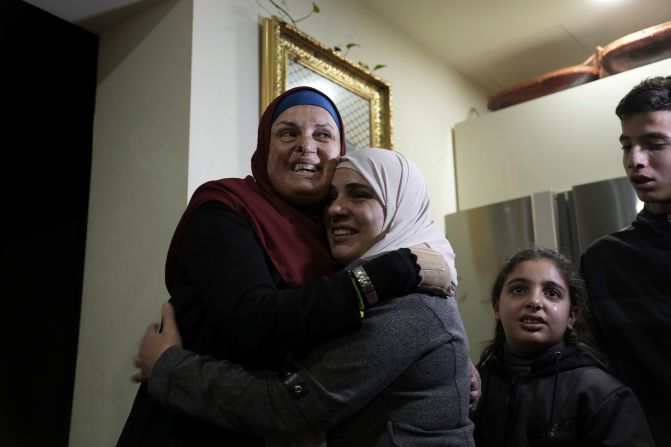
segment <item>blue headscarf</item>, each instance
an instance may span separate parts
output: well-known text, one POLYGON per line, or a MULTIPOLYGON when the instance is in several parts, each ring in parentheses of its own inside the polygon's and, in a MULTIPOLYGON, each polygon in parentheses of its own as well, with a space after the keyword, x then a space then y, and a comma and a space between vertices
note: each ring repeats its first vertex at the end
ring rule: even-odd
POLYGON ((342 128, 342 124, 340 120, 339 115, 336 111, 331 100, 324 95, 312 90, 298 90, 284 97, 276 108, 272 116, 271 123, 275 121, 280 114, 289 108, 298 105, 312 105, 321 107, 327 111, 334 119, 339 130, 342 128))

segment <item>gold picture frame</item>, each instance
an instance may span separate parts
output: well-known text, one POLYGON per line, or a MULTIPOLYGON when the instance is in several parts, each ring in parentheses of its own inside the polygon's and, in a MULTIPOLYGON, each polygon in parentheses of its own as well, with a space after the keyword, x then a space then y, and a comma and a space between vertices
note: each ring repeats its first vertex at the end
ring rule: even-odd
POLYGON ((374 75, 368 70, 343 56, 275 16, 263 19, 262 36, 261 111, 263 111, 272 100, 287 89, 300 85, 306 85, 314 87, 328 95, 337 105, 345 125, 348 152, 363 147, 378 147, 392 149, 391 98, 391 88, 388 82, 374 75))

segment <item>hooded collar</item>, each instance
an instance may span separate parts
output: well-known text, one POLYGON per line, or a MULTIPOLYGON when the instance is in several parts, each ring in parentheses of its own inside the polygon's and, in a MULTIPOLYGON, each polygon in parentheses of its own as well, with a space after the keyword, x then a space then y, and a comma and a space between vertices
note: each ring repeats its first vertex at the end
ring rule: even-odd
POLYGON ((637 216, 635 220, 632 224, 635 227, 646 227, 664 229, 671 229, 671 213, 665 213, 655 214, 651 212, 644 208, 637 216))
POLYGON ((586 354, 581 351, 577 346, 560 341, 560 342, 544 351, 536 354, 526 354, 516 353, 510 350, 506 345, 500 350, 498 354, 489 361, 487 366, 498 372, 508 376, 517 375, 535 377, 549 375, 564 371, 573 369, 584 366, 596 365, 596 363, 586 354))

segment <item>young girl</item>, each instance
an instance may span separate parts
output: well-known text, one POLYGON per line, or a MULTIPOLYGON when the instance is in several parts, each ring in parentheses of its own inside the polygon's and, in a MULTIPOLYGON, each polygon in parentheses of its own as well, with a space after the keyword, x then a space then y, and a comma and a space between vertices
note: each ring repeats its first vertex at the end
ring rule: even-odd
POLYGON ((495 281, 491 297, 496 320, 495 337, 484 350, 478 367, 482 382, 482 397, 473 417, 476 426, 475 439, 477 446, 550 446, 655 446, 641 407, 631 390, 605 371, 597 353, 591 346, 588 327, 584 322, 586 289, 573 264, 558 253, 547 249, 524 249, 508 259, 495 281))

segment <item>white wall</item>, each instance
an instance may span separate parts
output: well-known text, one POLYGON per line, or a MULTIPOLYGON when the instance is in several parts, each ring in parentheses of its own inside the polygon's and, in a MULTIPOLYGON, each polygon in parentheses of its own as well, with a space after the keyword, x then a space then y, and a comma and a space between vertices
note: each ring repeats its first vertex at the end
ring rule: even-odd
POLYGON ((460 210, 471 208, 527 195, 546 190, 565 190, 575 185, 622 176, 621 153, 618 139, 621 132, 619 120, 614 113, 617 103, 632 87, 646 77, 671 74, 671 58, 601 79, 476 118, 456 125, 455 134, 458 197, 460 210))
POLYGON ((240 177, 250 173, 250 158, 256 146, 257 128, 259 113, 260 82, 259 55, 260 23, 258 19, 258 8, 255 2, 243 0, 195 0, 193 18, 192 74, 191 93, 191 131, 189 145, 189 173, 188 196, 202 183, 209 180, 227 177, 240 177))
POLYGON ((185 204, 188 166, 191 35, 191 1, 166 1, 159 4, 100 36, 98 86, 97 90, 86 253, 76 378, 70 436, 70 447, 114 446, 137 386, 129 382, 133 369, 131 359, 144 328, 159 316, 159 305, 167 299, 163 278, 163 262, 172 233, 185 204))
MULTIPOLYGON (((359 43, 362 47, 352 49, 348 57, 356 61, 363 61, 372 67, 376 64, 388 65, 375 73, 391 83, 392 91, 393 148, 406 155, 418 165, 427 181, 432 201, 431 211, 434 219, 441 229, 444 225, 444 215, 457 210, 453 162, 452 129, 456 123, 466 120, 472 107, 483 113, 486 109, 486 95, 481 89, 463 77, 457 72, 356 1, 332 0, 322 0, 318 2, 321 12, 298 24, 301 29, 327 46, 343 46, 349 42, 359 43)), ((293 17, 301 17, 311 10, 311 0, 287 0, 293 17)), ((275 12, 272 8, 268 8, 266 14, 275 12)))
MULTIPOLYGON (((130 360, 148 323, 159 320, 159 305, 167 299, 163 278, 164 261, 171 236, 191 193, 202 182, 213 178, 246 176, 255 144, 259 110, 259 51, 260 17, 274 13, 262 0, 171 0, 157 3, 130 20, 101 33, 86 260, 77 369, 70 438, 71 447, 114 446, 138 388, 128 378, 135 372, 130 360)), ((443 215, 456 209, 453 178, 451 126, 466 118, 471 108, 485 109, 485 97, 480 91, 354 0, 321 0, 322 13, 307 20, 302 29, 329 46, 352 41, 363 45, 351 56, 364 61, 389 65, 378 73, 392 83, 395 148, 417 162, 427 178, 433 199, 432 209, 437 223, 443 226, 443 215)), ((289 0, 291 11, 310 11, 310 2, 289 0)))

